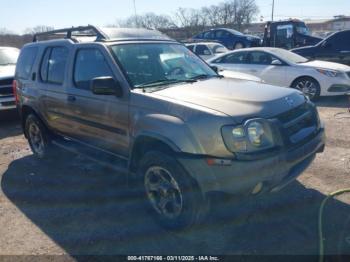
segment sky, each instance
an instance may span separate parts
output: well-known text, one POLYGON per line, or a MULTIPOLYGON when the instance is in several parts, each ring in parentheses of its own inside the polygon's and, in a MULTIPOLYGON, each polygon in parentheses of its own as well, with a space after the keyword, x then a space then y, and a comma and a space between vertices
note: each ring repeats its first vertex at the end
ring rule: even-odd
MULTIPOLYGON (((30 0, 0 0, 1 7, 0 28, 5 28, 15 33, 23 34, 26 28, 34 27, 38 25, 47 25, 57 28, 74 26, 91 24, 99 26, 103 26, 115 23, 118 19, 122 19, 134 14, 134 7, 133 0, 30 0)), ((350 15, 350 0, 275 0, 275 19, 295 18, 314 19, 332 18, 335 15, 350 15)), ((198 8, 218 4, 221 0, 135 0, 137 12, 139 14, 150 12, 172 16, 179 7, 190 8, 198 8)), ((262 16, 263 20, 270 20, 271 14, 272 0, 255 0, 261 10, 257 20, 262 16)))

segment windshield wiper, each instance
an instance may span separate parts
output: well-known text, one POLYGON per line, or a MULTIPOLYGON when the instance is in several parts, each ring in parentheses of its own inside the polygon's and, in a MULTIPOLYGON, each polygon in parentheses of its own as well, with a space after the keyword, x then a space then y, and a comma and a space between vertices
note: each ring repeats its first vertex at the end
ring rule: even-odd
POLYGON ((5 64, 0 64, 0 66, 14 65, 16 65, 16 63, 3 63, 5 64))
POLYGON ((160 80, 156 80, 142 84, 135 86, 134 88, 138 89, 142 88, 142 89, 150 87, 154 87, 164 85, 180 83, 184 82, 188 83, 192 83, 197 81, 194 79, 158 79, 160 80))
POLYGON ((221 78, 223 76, 218 75, 214 75, 200 74, 201 75, 197 75, 189 79, 194 80, 198 80, 207 79, 215 77, 221 78))

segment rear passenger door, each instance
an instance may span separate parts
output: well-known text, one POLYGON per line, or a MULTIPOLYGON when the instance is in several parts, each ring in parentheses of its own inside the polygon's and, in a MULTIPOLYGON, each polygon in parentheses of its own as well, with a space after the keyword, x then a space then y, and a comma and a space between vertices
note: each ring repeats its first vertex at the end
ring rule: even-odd
POLYGON ((118 98, 116 96, 94 95, 90 89, 90 81, 97 77, 111 77, 120 82, 120 75, 113 70, 114 66, 113 61, 110 57, 108 52, 103 46, 91 45, 87 45, 76 49, 74 62, 71 66, 71 83, 67 90, 68 92, 67 108, 69 109, 69 117, 74 123, 75 128, 71 133, 71 137, 90 146, 105 150, 123 156, 127 156, 129 152, 128 115, 128 96, 125 92, 122 98, 118 98))
POLYGON ((69 118, 67 118, 67 111, 66 104, 67 96, 65 89, 66 76, 69 53, 69 47, 64 45, 60 46, 48 46, 43 52, 39 69, 37 73, 38 77, 37 85, 43 91, 44 95, 42 99, 43 106, 42 111, 49 127, 59 133, 64 135, 69 134, 70 130, 74 128, 69 118))

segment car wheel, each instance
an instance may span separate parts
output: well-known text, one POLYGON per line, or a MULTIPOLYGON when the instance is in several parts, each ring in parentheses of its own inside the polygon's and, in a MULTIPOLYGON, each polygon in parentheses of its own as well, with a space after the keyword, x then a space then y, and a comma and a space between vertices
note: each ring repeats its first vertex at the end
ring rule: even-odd
POLYGON ((194 226, 200 222, 206 214, 207 208, 207 203, 202 194, 197 184, 189 176, 179 163, 169 155, 158 151, 151 151, 146 154, 141 161, 138 173, 142 181, 143 190, 146 196, 148 209, 159 224, 165 228, 171 230, 180 230, 187 229, 194 226))
POLYGON ((234 49, 235 50, 244 48, 244 45, 241 43, 239 42, 235 44, 234 49))
POLYGON ((298 79, 293 83, 292 87, 299 90, 300 91, 310 98, 310 100, 315 101, 319 98, 320 94, 320 86, 318 82, 314 79, 310 77, 303 77, 299 79, 298 79))
POLYGON ((35 115, 31 114, 26 118, 25 125, 25 133, 29 143, 31 149, 35 156, 36 156, 41 159, 46 158, 48 157, 50 150, 50 139, 47 130, 40 120, 35 116, 35 115))

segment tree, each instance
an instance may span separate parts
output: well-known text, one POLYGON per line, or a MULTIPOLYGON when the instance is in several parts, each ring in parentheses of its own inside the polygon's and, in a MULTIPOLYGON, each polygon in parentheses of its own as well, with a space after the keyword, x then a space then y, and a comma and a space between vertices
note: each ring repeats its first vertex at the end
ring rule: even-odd
POLYGON ((54 30, 54 27, 42 25, 37 25, 39 26, 36 26, 32 28, 28 28, 25 30, 25 34, 32 34, 32 35, 37 33, 41 33, 54 30))
POLYGON ((157 15, 153 13, 147 13, 143 15, 133 16, 132 16, 124 20, 119 20, 117 24, 118 24, 119 27, 128 27, 137 28, 139 27, 151 29, 158 29, 162 28, 164 29, 176 27, 175 23, 173 22, 171 18, 165 15, 157 15))
POLYGON ((5 28, 0 28, 0 35, 10 35, 15 34, 13 32, 5 28))

